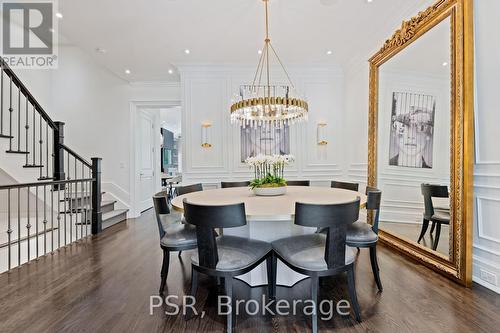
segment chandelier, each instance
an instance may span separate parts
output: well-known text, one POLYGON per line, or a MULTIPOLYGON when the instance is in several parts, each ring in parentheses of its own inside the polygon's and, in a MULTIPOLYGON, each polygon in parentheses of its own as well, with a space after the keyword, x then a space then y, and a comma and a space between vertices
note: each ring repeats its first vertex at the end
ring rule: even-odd
POLYGON ((260 58, 253 81, 252 85, 242 85, 238 96, 231 106, 231 123, 239 125, 244 128, 248 126, 253 128, 258 126, 279 128, 307 120, 308 112, 308 104, 304 99, 299 96, 291 79, 282 62, 274 48, 269 37, 269 25, 268 4, 269 0, 263 0, 265 4, 265 27, 266 33, 265 44, 262 50, 260 58), (270 58, 273 54, 276 58, 288 81, 288 85, 271 85, 270 68, 270 58), (265 82, 262 83, 263 74, 265 82))

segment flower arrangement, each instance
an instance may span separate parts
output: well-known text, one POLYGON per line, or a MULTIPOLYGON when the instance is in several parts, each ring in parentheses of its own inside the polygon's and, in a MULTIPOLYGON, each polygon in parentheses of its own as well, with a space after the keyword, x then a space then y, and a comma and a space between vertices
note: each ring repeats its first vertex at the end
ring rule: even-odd
POLYGON ((288 165, 295 160, 294 155, 264 155, 260 154, 254 157, 250 157, 246 159, 245 163, 254 169, 254 178, 250 184, 251 189, 260 188, 282 187, 286 186, 286 181, 284 178, 284 169, 286 165, 288 165))

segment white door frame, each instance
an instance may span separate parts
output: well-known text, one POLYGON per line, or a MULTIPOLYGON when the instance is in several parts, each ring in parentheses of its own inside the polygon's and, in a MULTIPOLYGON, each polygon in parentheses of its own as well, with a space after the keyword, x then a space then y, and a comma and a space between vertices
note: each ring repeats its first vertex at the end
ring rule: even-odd
MULTIPOLYGON (((131 209, 129 216, 133 218, 140 215, 139 201, 139 196, 136 191, 139 187, 139 181, 137 167, 137 150, 136 145, 138 132, 135 125, 137 122, 138 111, 145 108, 150 109, 157 109, 181 106, 181 100, 159 100, 157 101, 130 101, 130 125, 129 152, 130 150, 129 159, 129 163, 130 167, 129 178, 131 209)), ((159 166, 155 164, 155 182, 157 191, 161 190, 159 166)), ((155 124, 154 131, 159 133, 159 124, 155 124)))

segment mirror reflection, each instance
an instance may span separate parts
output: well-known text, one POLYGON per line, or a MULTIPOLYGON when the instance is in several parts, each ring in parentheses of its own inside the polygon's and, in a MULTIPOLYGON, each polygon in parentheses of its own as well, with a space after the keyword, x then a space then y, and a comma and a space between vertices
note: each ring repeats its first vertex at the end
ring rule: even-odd
POLYGON ((377 164, 377 183, 383 194, 380 221, 380 229, 448 256, 452 250, 452 234, 450 230, 449 192, 450 176, 450 130, 451 118, 450 113, 451 69, 451 23, 449 17, 438 24, 385 63, 379 69, 378 113, 377 164))

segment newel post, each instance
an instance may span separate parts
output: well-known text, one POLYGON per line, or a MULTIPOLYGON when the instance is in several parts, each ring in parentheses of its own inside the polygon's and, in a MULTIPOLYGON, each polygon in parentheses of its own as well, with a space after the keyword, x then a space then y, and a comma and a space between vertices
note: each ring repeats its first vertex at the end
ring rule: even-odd
POLYGON ((91 191, 92 213, 91 229, 93 235, 100 233, 102 230, 102 223, 101 200, 101 165, 102 159, 94 157, 90 160, 92 160, 92 187, 91 191))
POLYGON ((53 144, 53 154, 54 152, 53 161, 53 176, 55 181, 65 180, 64 163, 64 157, 62 145, 64 144, 64 122, 57 121, 55 122, 56 128, 54 129, 53 144))

